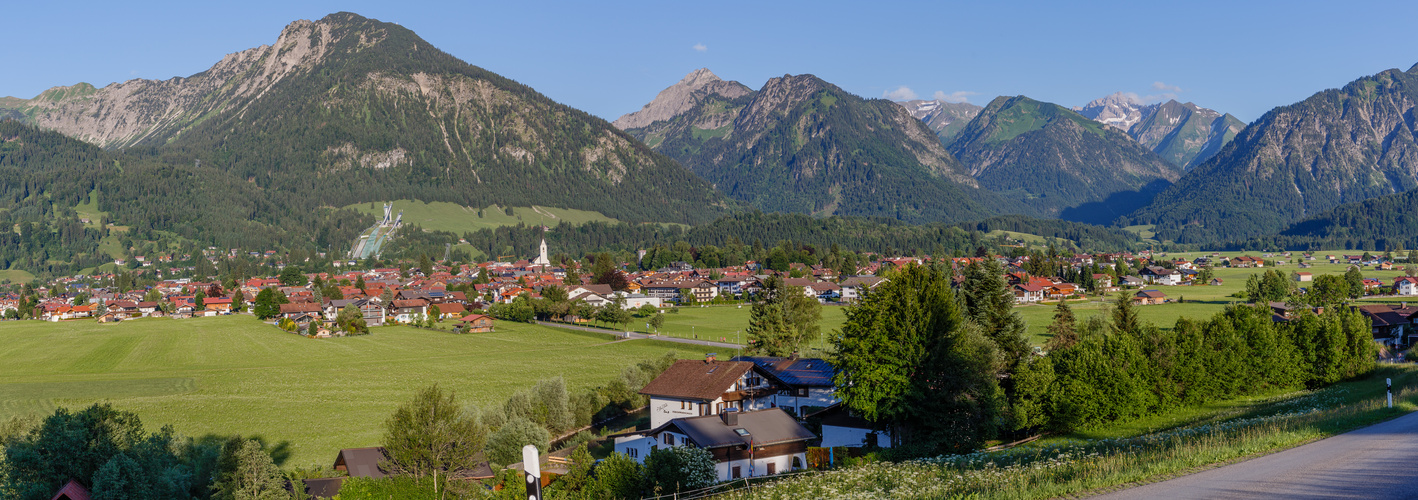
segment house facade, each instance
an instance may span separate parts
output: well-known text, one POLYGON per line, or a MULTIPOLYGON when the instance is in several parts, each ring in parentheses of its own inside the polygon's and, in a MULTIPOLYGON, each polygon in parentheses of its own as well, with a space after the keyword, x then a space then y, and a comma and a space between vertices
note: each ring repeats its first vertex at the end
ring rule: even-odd
POLYGON ((730 411, 717 415, 676 418, 646 431, 639 431, 615 436, 615 450, 642 463, 654 450, 684 446, 697 447, 709 451, 714 460, 718 481, 726 481, 743 478, 767 476, 806 469, 807 442, 817 437, 778 407, 746 412, 730 411))
POLYGON ((649 408, 652 428, 659 427, 673 419, 719 414, 727 410, 747 411, 772 407, 770 397, 779 390, 771 378, 753 363, 745 361, 719 361, 712 355, 703 360, 678 360, 639 392, 650 398, 649 408))
POLYGON ((783 408, 791 411, 793 415, 801 417, 809 412, 826 408, 838 403, 835 393, 834 377, 837 371, 826 360, 817 358, 800 358, 794 355, 789 357, 745 356, 734 357, 732 361, 747 361, 752 363, 770 377, 780 389, 767 397, 769 407, 783 408))

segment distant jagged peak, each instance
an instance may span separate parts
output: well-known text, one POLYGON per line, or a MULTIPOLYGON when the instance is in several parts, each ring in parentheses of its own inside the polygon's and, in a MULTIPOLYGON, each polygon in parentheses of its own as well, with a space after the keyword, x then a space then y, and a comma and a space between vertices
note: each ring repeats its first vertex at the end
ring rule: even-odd
POLYGON ((675 84, 661 91, 653 100, 638 111, 624 115, 614 121, 613 125, 623 130, 645 127, 656 122, 670 119, 692 109, 708 96, 716 95, 731 99, 752 93, 751 89, 738 82, 722 80, 707 68, 700 68, 691 72, 675 84))
POLYGON ((1136 95, 1119 91, 1104 97, 1093 100, 1081 108, 1075 110, 1099 107, 1116 106, 1142 106, 1146 104, 1136 95))
POLYGON ((691 72, 678 82, 678 85, 685 86, 696 89, 714 82, 723 81, 707 68, 700 68, 691 72))

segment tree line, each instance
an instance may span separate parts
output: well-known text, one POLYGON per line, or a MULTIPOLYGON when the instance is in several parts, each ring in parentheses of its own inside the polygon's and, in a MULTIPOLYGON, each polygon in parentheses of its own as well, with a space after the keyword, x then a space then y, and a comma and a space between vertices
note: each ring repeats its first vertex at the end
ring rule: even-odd
POLYGON ((1281 389, 1314 388, 1368 373, 1375 365, 1376 352, 1367 318, 1348 307, 1327 307, 1321 315, 1305 309, 1289 322, 1274 322, 1268 306, 1236 305, 1206 320, 1181 319, 1169 330, 1140 321, 1129 296, 1121 293, 1108 311, 1079 321, 1065 303, 1058 304, 1044 355, 1033 353, 1023 335, 1023 321, 1012 309, 1012 298, 991 264, 968 267, 958 288, 952 286, 954 270, 942 265, 910 267, 889 273, 888 280, 846 311, 847 321, 835 341, 838 395, 848 408, 880 426, 909 454, 963 453, 978 449, 988 439, 1024 436, 1041 431, 1069 432, 1240 396, 1281 389))

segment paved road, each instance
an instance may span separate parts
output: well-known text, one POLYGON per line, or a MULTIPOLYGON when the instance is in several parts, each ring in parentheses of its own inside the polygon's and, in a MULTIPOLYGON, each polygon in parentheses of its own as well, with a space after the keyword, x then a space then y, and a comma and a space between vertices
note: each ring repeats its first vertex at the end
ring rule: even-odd
POLYGON ((742 349, 742 346, 736 344, 665 336, 646 335, 641 333, 629 332, 592 327, 550 322, 536 321, 540 325, 550 327, 567 329, 614 335, 621 338, 638 339, 650 339, 661 341, 696 345, 728 350, 742 349))
POLYGON ((1166 481, 1124 490, 1093 498, 1112 499, 1227 499, 1272 498, 1300 499, 1337 498, 1389 499, 1418 498, 1418 474, 1414 470, 1418 463, 1418 413, 1413 413, 1396 419, 1270 455, 1166 481))

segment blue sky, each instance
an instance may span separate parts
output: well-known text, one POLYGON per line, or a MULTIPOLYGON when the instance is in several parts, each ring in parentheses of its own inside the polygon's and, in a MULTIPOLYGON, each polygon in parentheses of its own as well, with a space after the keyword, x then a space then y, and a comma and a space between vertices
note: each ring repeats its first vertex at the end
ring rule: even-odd
POLYGON ((38 1, 9 4, 0 40, 5 47, 0 96, 31 97, 49 87, 85 81, 100 86, 133 78, 163 79, 201 72, 229 53, 273 42, 283 26, 296 19, 316 19, 341 10, 403 25, 448 53, 531 86, 551 98, 610 120, 637 109, 692 70, 706 66, 721 77, 757 88, 774 75, 811 73, 864 97, 916 95, 927 99, 938 92, 982 105, 997 95, 1023 95, 1072 107, 1119 90, 1154 99, 1170 96, 1229 113, 1249 122, 1273 107, 1299 101, 1312 94, 1390 68, 1406 69, 1418 62, 1418 1, 1353 4, 1334 2, 1087 2, 710 2, 228 2, 66 2, 62 9, 38 1))

